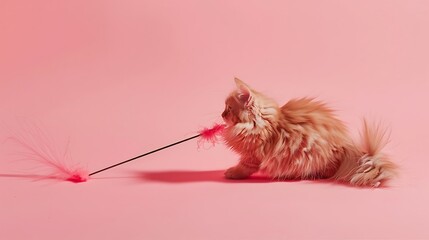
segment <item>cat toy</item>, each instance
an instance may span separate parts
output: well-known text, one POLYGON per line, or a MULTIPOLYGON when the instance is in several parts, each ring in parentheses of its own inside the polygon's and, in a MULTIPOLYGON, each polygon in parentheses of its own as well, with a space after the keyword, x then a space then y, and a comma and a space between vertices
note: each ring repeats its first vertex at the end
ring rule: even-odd
MULTIPOLYGON (((210 128, 205 128, 201 130, 195 135, 142 154, 115 164, 90 173, 85 169, 75 166, 69 166, 71 158, 67 152, 63 154, 56 154, 56 152, 52 151, 49 145, 45 143, 37 147, 35 144, 41 144, 34 136, 30 139, 26 139, 21 135, 9 138, 17 143, 27 151, 27 159, 35 160, 35 161, 51 170, 50 175, 25 175, 28 176, 35 177, 41 179, 49 179, 64 180, 75 183, 85 182, 89 180, 92 176, 127 163, 157 152, 194 139, 198 138, 198 146, 208 143, 215 145, 220 139, 219 137, 225 128, 225 124, 215 124, 210 128)), ((39 128, 37 134, 42 134, 39 128)))

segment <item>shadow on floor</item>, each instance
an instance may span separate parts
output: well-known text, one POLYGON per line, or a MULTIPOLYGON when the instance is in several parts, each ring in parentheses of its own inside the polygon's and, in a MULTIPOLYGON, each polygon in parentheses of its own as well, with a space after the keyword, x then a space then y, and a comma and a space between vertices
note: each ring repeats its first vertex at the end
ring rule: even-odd
MULTIPOLYGON (((216 170, 198 171, 178 170, 173 171, 142 171, 134 172, 136 178, 142 181, 160 182, 169 183, 181 183, 204 182, 211 182, 234 183, 264 183, 279 182, 278 180, 274 180, 265 176, 257 174, 253 175, 247 179, 239 180, 232 180, 224 178, 224 170, 216 170)), ((286 182, 294 182, 294 180, 287 180, 286 182)))
POLYGON ((224 174, 224 170, 211 170, 201 171, 179 170, 173 170, 171 171, 137 171, 133 172, 134 175, 134 179, 144 182, 180 183, 208 182, 233 183, 269 183, 286 182, 284 183, 301 182, 307 184, 323 184, 347 187, 358 188, 369 188, 367 187, 358 187, 349 185, 349 184, 336 181, 329 179, 301 180, 282 180, 272 179, 263 175, 259 173, 256 174, 247 179, 241 180, 235 180, 225 179, 224 174))

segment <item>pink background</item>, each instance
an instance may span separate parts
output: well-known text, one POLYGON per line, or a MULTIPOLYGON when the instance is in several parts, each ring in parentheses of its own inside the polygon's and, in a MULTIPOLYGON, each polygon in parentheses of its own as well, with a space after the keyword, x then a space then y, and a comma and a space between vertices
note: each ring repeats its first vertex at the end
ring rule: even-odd
POLYGON ((0 158, 0 239, 336 239, 429 239, 429 196, 427 148, 428 131, 429 49, 429 1, 423 1, 177 1, 77 1, 31 1, 1 0, 0 5, 0 117, 5 120, 23 117, 41 122, 58 140, 58 147, 65 147, 64 140, 70 137, 73 158, 93 171, 192 135, 199 129, 220 120, 224 98, 234 86, 233 76, 240 78, 283 103, 292 97, 315 96, 330 103, 356 135, 362 116, 382 120, 392 128, 392 140, 387 150, 401 166, 401 176, 386 189, 359 189, 328 183, 303 181, 299 182, 271 182, 259 177, 240 182, 224 181, 222 170, 236 162, 237 156, 221 145, 208 149, 198 149, 195 140, 97 175, 87 183, 78 184, 7 177, 8 173, 36 173, 24 162, 14 161, 7 153, 9 149, 3 143, 0 158))

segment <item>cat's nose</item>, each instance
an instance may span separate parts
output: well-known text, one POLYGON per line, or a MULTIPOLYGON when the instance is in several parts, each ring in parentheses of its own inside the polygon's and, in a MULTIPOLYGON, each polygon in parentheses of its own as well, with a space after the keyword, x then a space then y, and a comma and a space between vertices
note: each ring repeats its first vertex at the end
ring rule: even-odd
POLYGON ((225 111, 221 114, 222 118, 225 118, 227 114, 225 111))

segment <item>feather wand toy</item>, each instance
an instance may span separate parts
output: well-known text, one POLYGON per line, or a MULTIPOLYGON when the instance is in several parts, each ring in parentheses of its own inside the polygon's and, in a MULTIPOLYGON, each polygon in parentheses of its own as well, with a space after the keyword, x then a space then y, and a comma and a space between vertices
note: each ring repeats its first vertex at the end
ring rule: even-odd
MULTIPOLYGON (((103 172, 110 169, 135 160, 139 158, 143 157, 174 146, 196 138, 200 137, 198 144, 199 145, 204 142, 209 142, 214 145, 218 140, 218 136, 224 129, 226 125, 220 124, 216 124, 211 128, 205 128, 198 133, 198 134, 193 136, 173 143, 148 152, 132 158, 118 163, 96 171, 89 174, 88 173, 88 177, 90 177, 101 172, 103 172)), ((83 178, 80 176, 72 176, 72 178, 68 179, 69 181, 78 182, 86 181, 87 178, 84 175, 83 178)))
MULTIPOLYGON (((225 124, 216 124, 211 128, 205 128, 199 131, 198 134, 148 152, 129 159, 104 168, 90 173, 84 169, 76 167, 72 167, 68 166, 71 159, 67 151, 62 155, 52 150, 52 142, 46 143, 39 138, 37 142, 37 136, 33 136, 36 134, 46 137, 46 134, 42 133, 38 127, 37 129, 37 133, 30 134, 30 138, 28 139, 21 135, 15 134, 15 137, 10 137, 28 152, 27 160, 28 159, 34 160, 40 164, 51 169, 51 173, 47 176, 43 175, 34 175, 41 179, 51 179, 64 180, 76 183, 85 182, 90 179, 91 176, 119 166, 157 152, 194 139, 198 138, 198 147, 207 142, 213 145, 219 141, 219 137, 225 128, 225 124)), ((15 175, 18 176, 26 176, 24 175, 15 175)))

